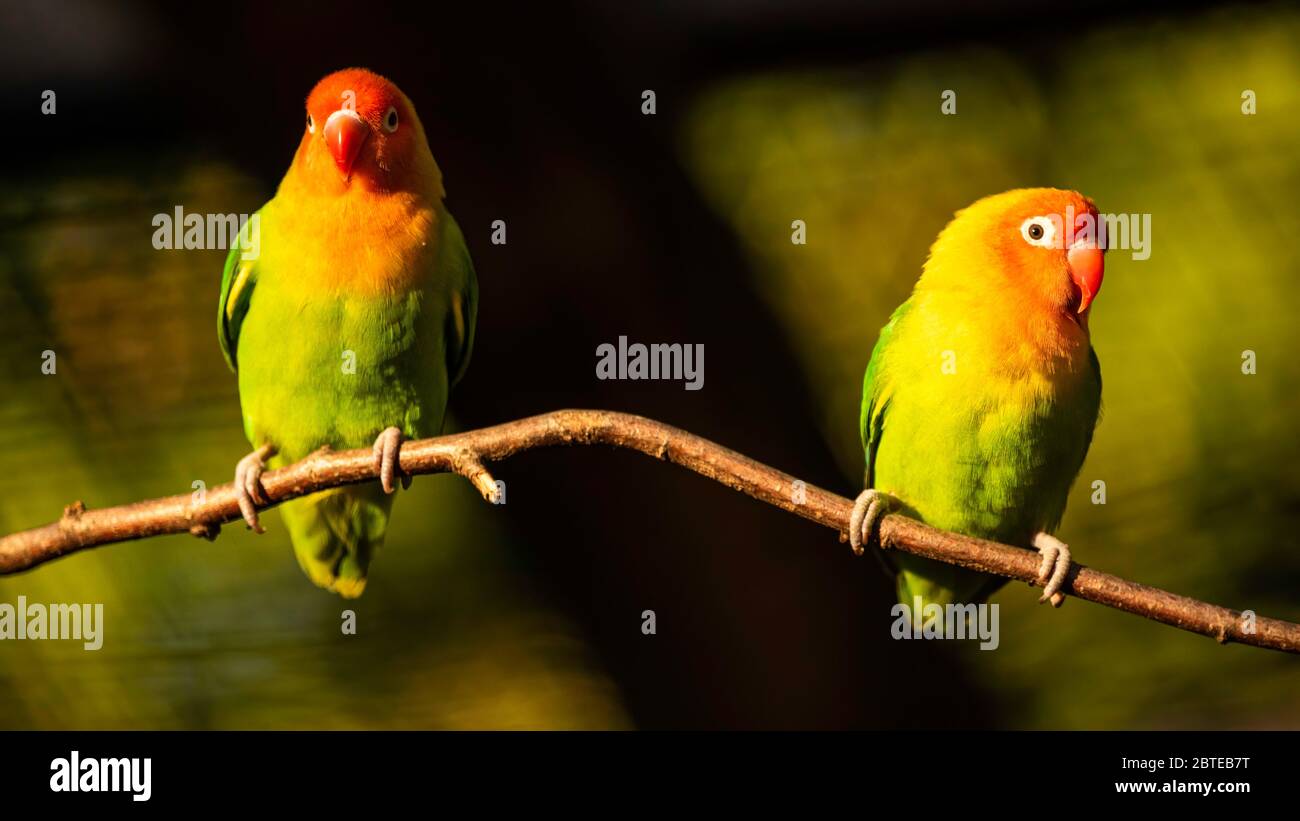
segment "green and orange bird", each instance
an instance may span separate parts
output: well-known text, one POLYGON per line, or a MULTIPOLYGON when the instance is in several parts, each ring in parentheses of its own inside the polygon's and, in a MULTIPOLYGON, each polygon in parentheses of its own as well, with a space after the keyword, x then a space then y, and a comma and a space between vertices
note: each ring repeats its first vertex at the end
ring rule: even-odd
POLYGON ((408 487, 397 458, 402 440, 439 434, 450 390, 466 369, 475 334, 477 282, 461 231, 444 205, 442 177, 411 101, 394 83, 365 69, 347 69, 325 76, 307 97, 304 134, 275 195, 249 222, 242 246, 259 251, 253 260, 237 246, 228 256, 222 280, 218 326, 221 349, 238 378, 245 434, 254 448, 235 468, 235 487, 247 526, 261 533, 256 506, 267 504, 259 479, 264 469, 294 462, 320 448, 347 449, 373 445, 379 482, 333 489, 283 503, 281 509, 299 564, 315 584, 350 598, 363 592, 370 562, 385 538, 397 478, 408 487))
MULTIPOLYGON (((866 457, 866 490, 857 498, 850 524, 850 542, 858 553, 881 512, 892 507, 937 528, 1039 550, 1042 556, 1037 584, 1043 586, 1042 600, 1059 607, 1070 562, 1069 548, 1053 536, 1063 516, 1069 490, 1084 461, 1100 411, 1101 376, 1088 328, 1089 310, 1102 282, 1104 243, 1097 241, 1095 205, 1077 192, 1044 188, 1013 190, 979 200, 956 214, 934 243, 912 295, 894 313, 881 332, 865 374, 861 412, 861 435, 866 457)), ((980 603, 1006 580, 903 553, 889 553, 885 562, 896 575, 898 597, 910 607, 917 595, 926 603, 980 603)))

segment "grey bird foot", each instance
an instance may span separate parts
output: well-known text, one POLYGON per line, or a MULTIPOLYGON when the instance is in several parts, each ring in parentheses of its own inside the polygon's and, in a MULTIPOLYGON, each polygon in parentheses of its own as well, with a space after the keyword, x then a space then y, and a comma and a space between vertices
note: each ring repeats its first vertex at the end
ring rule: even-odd
POLYGON ((410 475, 401 472, 399 455, 402 442, 404 438, 400 429, 394 426, 385 429, 377 438, 373 447, 375 462, 375 467, 385 494, 393 494, 396 489, 395 479, 399 478, 403 489, 409 488, 412 480, 410 475))
POLYGON ((1071 564, 1071 556, 1069 546, 1045 532, 1040 532, 1034 537, 1033 546, 1043 555, 1038 577, 1034 584, 1043 586, 1043 592, 1039 603, 1050 601, 1053 607, 1060 607, 1065 598, 1060 589, 1069 571, 1071 564))
POLYGON ((258 505, 264 506, 269 504, 260 480, 265 468, 265 460, 274 453, 273 445, 265 444, 243 458, 237 463, 234 481, 234 486, 240 510, 248 527, 259 534, 265 532, 260 523, 257 510, 258 505))
POLYGON ((864 544, 869 541, 880 517, 888 511, 893 502, 892 497, 874 489, 866 489, 856 498, 850 518, 849 535, 850 547, 856 555, 862 555, 864 551, 864 544))

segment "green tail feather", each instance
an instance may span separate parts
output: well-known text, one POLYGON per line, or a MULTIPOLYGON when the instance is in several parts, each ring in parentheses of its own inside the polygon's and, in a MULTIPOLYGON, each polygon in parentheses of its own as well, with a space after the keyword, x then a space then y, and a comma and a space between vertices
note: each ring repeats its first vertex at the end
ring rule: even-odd
POLYGON ((995 592, 1005 584, 1006 579, 915 556, 906 555, 894 557, 900 569, 896 576, 897 594, 900 602, 912 606, 915 597, 920 596, 924 603, 949 604, 979 604, 984 602, 995 592))
POLYGON ((366 585, 368 567, 375 553, 383 543, 394 496, 385 494, 376 482, 364 485, 326 491, 286 502, 279 509, 289 532, 298 561, 305 574, 317 585, 347 598, 359 597, 366 585))

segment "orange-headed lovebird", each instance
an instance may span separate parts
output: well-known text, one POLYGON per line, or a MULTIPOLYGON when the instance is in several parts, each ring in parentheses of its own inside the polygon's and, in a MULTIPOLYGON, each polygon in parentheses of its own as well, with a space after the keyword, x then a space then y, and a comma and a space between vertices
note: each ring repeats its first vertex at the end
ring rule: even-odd
POLYGON ((436 436, 442 428, 449 392, 466 368, 474 338, 477 292, 475 275, 462 233, 445 206, 442 178, 412 103, 394 83, 365 69, 347 69, 325 76, 307 97, 304 131, 296 153, 274 197, 249 222, 241 246, 231 249, 223 275, 218 325, 221 348, 238 379, 245 433, 255 450, 239 462, 234 479, 241 509, 249 527, 261 533, 255 504, 266 504, 259 477, 266 467, 291 463, 324 446, 341 450, 373 444, 380 482, 334 489, 286 502, 281 508, 300 566, 316 584, 350 598, 362 593, 373 554, 384 539, 398 477, 398 450, 404 437, 436 436))
MULTIPOLYGON (((861 435, 866 457, 866 489, 856 502, 849 537, 858 552, 881 511, 891 506, 934 527, 1039 550, 1042 556, 1038 583, 1044 587, 1042 600, 1061 605, 1060 588, 1070 566, 1069 548, 1051 535, 1062 520, 1069 490, 1085 459, 1100 411, 1101 371, 1090 341, 1088 315, 1103 278, 1103 250, 1094 203, 1077 192, 1052 189, 1020 189, 984 198, 956 214, 934 243, 912 295, 894 313, 881 332, 865 374, 861 414, 861 435)), ((908 554, 889 554, 887 563, 896 575, 898 596, 910 606, 917 595, 926 603, 980 603, 1005 581, 908 554)))

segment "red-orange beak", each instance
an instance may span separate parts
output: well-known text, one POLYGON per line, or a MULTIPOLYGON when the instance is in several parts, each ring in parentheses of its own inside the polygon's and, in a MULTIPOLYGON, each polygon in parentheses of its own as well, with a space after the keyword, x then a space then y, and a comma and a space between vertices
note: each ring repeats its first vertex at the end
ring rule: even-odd
POLYGON ((325 142, 339 170, 345 178, 349 178, 354 164, 362 146, 369 135, 369 128, 356 112, 350 109, 341 109, 330 115, 325 125, 323 134, 325 142))
POLYGON ((1067 262, 1071 278, 1080 291, 1081 295, 1077 313, 1082 314, 1087 310, 1101 287, 1104 273, 1104 249, 1097 247, 1096 242, 1079 240, 1067 252, 1067 262))

